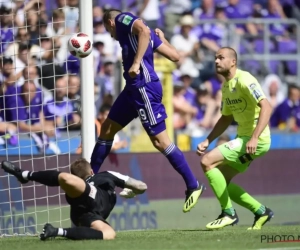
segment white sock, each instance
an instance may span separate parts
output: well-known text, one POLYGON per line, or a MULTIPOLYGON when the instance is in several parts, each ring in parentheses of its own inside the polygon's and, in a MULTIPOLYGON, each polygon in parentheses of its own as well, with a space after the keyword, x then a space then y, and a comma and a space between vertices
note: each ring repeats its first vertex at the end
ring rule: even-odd
POLYGON ((65 236, 64 233, 64 232, 63 228, 58 228, 58 236, 65 236))
POLYGON ((28 177, 29 171, 23 171, 22 174, 22 176, 24 180, 28 180, 28 177))

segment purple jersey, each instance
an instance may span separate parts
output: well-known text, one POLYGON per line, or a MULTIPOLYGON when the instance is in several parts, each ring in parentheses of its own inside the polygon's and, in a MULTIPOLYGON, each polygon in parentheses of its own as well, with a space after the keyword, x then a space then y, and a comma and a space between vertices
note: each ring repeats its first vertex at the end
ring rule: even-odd
POLYGON ((73 119, 73 108, 72 101, 71 101, 66 97, 62 100, 64 101, 57 101, 51 100, 47 102, 44 106, 44 115, 46 120, 53 120, 54 122, 54 119, 59 117, 62 118, 63 122, 64 123, 59 126, 62 127, 66 127, 68 123, 68 121, 72 121, 73 119))
POLYGON ((141 62, 140 74, 136 78, 131 78, 128 73, 128 72, 132 65, 137 51, 138 43, 138 36, 132 33, 132 27, 135 21, 139 19, 139 18, 127 12, 119 14, 115 19, 116 29, 116 35, 122 49, 122 54, 124 73, 123 75, 126 81, 126 88, 139 88, 145 86, 146 83, 149 83, 159 81, 158 77, 154 70, 153 54, 156 49, 163 43, 151 29, 151 36, 149 42, 148 47, 145 53, 141 62))
POLYGON ((1 39, 0 54, 4 53, 8 46, 12 43, 13 43, 14 39, 14 32, 13 28, 3 27, 1 27, 0 31, 1 39))
POLYGON ((22 96, 22 87, 11 87, 13 88, 9 88, 5 94, 5 100, 6 120, 9 121, 22 121, 28 124, 32 125, 40 122, 40 113, 42 109, 42 93, 41 89, 37 88, 36 91, 35 95, 32 99, 29 106, 26 104, 23 97, 22 96))
POLYGON ((288 99, 287 99, 281 103, 281 104, 277 106, 270 119, 271 127, 277 127, 281 124, 285 124, 288 120, 289 118, 293 117, 297 118, 296 119, 297 126, 300 126, 300 115, 299 117, 300 111, 300 102, 298 102, 294 104, 288 99))

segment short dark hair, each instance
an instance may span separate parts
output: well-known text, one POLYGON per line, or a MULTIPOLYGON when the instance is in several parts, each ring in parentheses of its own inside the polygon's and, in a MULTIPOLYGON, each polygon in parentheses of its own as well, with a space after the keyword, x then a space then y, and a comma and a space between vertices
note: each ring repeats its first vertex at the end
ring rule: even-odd
POLYGON ((31 49, 31 45, 28 43, 20 43, 19 46, 18 51, 19 53, 24 51, 25 50, 30 50, 31 49))
POLYGON ((291 90, 295 89, 300 90, 299 86, 298 86, 294 83, 290 83, 288 86, 288 94, 290 94, 291 90))
POLYGON ((99 112, 99 113, 103 113, 102 114, 108 111, 110 111, 112 106, 108 104, 104 104, 100 107, 99 112))
POLYGON ((86 179, 87 177, 91 175, 91 166, 89 162, 85 159, 83 158, 79 158, 74 162, 72 163, 70 168, 71 174, 75 175, 82 179, 86 179))
POLYGON ((106 11, 105 12, 103 16, 103 22, 104 24, 108 23, 108 20, 113 19, 119 14, 122 13, 120 10, 116 9, 110 9, 106 11))
POLYGON ((238 58, 237 53, 233 48, 229 47, 223 47, 220 49, 225 49, 229 50, 229 51, 231 55, 236 61, 237 63, 237 58, 238 60, 237 56, 238 58))

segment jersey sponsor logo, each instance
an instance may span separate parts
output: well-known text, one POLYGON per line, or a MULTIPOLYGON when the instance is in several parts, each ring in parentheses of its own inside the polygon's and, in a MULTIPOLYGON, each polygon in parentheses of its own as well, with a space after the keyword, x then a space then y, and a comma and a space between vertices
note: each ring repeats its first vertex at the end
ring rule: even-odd
POLYGON ((243 102, 241 98, 235 99, 226 98, 225 101, 228 106, 236 104, 239 104, 243 102))
POLYGON ((249 86, 249 88, 253 96, 256 100, 259 100, 263 95, 261 91, 259 89, 257 85, 257 83, 251 83, 249 86))
POLYGON ((232 113, 236 113, 236 114, 244 112, 244 111, 247 107, 247 102, 244 98, 241 97, 237 98, 229 99, 231 98, 225 98, 224 102, 230 110, 232 113))
POLYGON ((95 199, 97 192, 97 190, 95 186, 90 183, 89 184, 91 189, 90 190, 89 197, 92 197, 90 198, 95 199))
POLYGON ((134 17, 128 16, 130 15, 125 15, 122 21, 123 24, 128 25, 129 25, 133 18, 134 17))
POLYGON ((22 200, 23 196, 21 187, 17 180, 14 176, 9 176, 10 189, 8 189, 8 185, 6 181, 1 181, 2 179, 0 177, 0 234, 14 234, 12 233, 20 234, 24 233, 24 227, 26 227, 26 231, 35 235, 36 231, 35 224, 36 226, 35 215, 26 213, 27 209, 25 205, 23 204, 22 200), (24 212, 25 216, 22 216, 24 212))
POLYGON ((258 100, 262 97, 262 93, 258 90, 257 89, 253 90, 252 94, 256 100, 258 100))
POLYGON ((238 148, 241 146, 241 142, 237 139, 235 139, 230 141, 226 144, 227 146, 230 150, 232 150, 238 148))

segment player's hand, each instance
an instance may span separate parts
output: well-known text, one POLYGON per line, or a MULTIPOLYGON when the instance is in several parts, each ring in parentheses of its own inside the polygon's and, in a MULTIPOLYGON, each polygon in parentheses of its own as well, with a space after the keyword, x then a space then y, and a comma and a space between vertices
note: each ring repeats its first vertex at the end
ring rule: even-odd
POLYGON ((138 63, 134 63, 131 67, 128 72, 130 77, 133 78, 135 78, 140 72, 140 64, 138 63))
POLYGON ((164 34, 163 31, 159 30, 161 29, 156 28, 155 30, 155 34, 162 40, 164 38, 164 34))
POLYGON ((200 156, 202 156, 205 152, 209 145, 209 142, 207 138, 206 140, 205 140, 202 142, 198 144, 197 149, 197 154, 200 156))
POLYGON ((256 138, 251 137, 251 139, 247 142, 246 147, 246 153, 250 154, 254 154, 256 152, 258 141, 258 139, 256 138))

